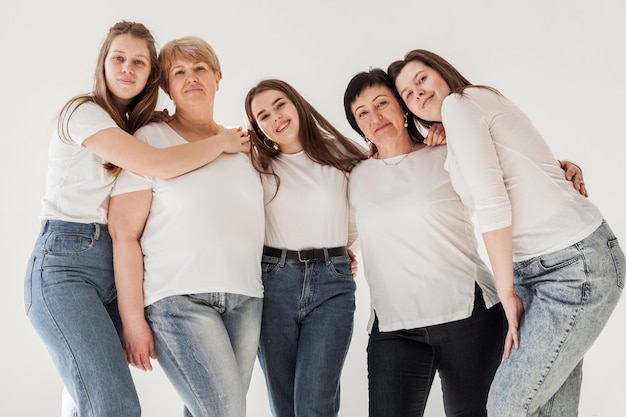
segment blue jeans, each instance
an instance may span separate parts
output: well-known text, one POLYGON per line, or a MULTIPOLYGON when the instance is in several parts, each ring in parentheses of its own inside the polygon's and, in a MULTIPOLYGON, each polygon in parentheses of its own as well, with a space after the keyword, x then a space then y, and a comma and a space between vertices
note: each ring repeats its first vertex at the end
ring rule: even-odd
POLYGON ((263 256, 262 265, 265 298, 258 358, 265 375, 272 412, 275 417, 329 417, 338 415, 340 395, 340 376, 352 335, 354 317, 356 284, 350 272, 350 258, 346 256, 329 257, 326 250, 324 259, 304 262, 286 259, 284 254, 280 257, 263 256))
POLYGON ((123 351, 121 341, 121 322, 117 307, 112 260, 112 244, 106 225, 76 223, 61 221, 44 221, 25 274, 24 299, 26 312, 32 324, 44 342, 68 392, 73 399, 75 410, 81 417, 91 416, 104 417, 137 416, 141 414, 139 401, 123 351))
POLYGON ((185 414, 195 417, 244 417, 246 413, 246 395, 250 382, 258 345, 263 299, 230 293, 202 293, 196 294, 169 296, 145 307, 146 318, 153 332, 156 354, 160 365, 186 406, 185 414))
POLYGON ((582 363, 584 355, 599 335, 618 302, 624 285, 625 261, 617 240, 607 224, 603 223, 594 233, 577 243, 559 251, 524 261, 515 263, 515 290, 523 301, 525 309, 520 328, 520 348, 513 350, 509 359, 504 359, 497 372, 489 395, 488 408, 490 416, 499 417, 544 416, 577 417, 582 373, 582 363))
POLYGON ((490 309, 486 308, 480 288, 476 286, 474 306, 471 318, 420 328, 387 332, 379 332, 377 319, 375 319, 368 343, 368 370, 370 403, 369 412, 370 417, 420 417, 424 415, 426 404, 436 372, 438 372, 441 380, 445 413, 449 417, 487 417, 486 405, 490 384, 501 360, 506 330, 506 320, 501 305, 497 304, 490 309))

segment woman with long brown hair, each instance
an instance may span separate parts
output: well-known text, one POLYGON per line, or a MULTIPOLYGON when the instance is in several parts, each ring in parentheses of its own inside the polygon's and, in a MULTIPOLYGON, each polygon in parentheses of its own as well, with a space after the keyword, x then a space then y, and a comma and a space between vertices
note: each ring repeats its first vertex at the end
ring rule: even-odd
POLYGON ((338 414, 340 376, 352 335, 356 284, 352 275, 349 248, 356 237, 351 227, 347 193, 348 174, 357 162, 365 158, 364 150, 338 131, 308 102, 292 86, 281 80, 269 79, 260 82, 247 93, 245 105, 253 148, 251 154, 253 164, 261 174, 265 199, 265 244, 263 252, 262 268, 265 293, 258 358, 265 375, 273 416, 330 417, 338 414))
POLYGON ((218 135, 196 143, 168 149, 154 149, 130 135, 151 120, 157 102, 160 74, 154 37, 143 24, 122 20, 111 27, 99 53, 93 92, 72 99, 63 107, 49 149, 48 175, 41 214, 42 226, 25 274, 24 298, 27 315, 49 351, 73 404, 69 407, 82 416, 140 416, 140 406, 120 341, 121 327, 114 282, 111 239, 106 226, 110 193, 120 167, 144 174, 167 178, 177 176, 202 166, 227 149, 247 150, 247 138, 235 129, 220 131, 218 135))

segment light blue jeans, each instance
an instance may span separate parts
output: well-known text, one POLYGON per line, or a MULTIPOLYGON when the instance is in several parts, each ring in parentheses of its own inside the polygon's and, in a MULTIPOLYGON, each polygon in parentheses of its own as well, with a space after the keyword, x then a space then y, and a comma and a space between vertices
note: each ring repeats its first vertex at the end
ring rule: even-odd
POLYGON ((153 332, 157 360, 186 406, 185 415, 196 417, 244 417, 246 413, 246 395, 250 382, 258 346, 263 299, 230 293, 202 293, 166 297, 145 308, 146 318, 153 332))
POLYGON ((495 417, 523 417, 530 416, 577 417, 582 375, 582 362, 585 354, 600 334, 619 300, 624 285, 625 263, 624 254, 609 226, 604 221, 596 231, 581 241, 562 250, 521 262, 515 263, 515 290, 524 303, 525 310, 520 329, 520 346, 518 350, 513 349, 510 358, 503 360, 496 374, 490 390, 488 402, 488 415, 495 417))
POLYGON ((74 412, 81 417, 135 417, 141 414, 139 402, 121 344, 121 320, 118 312, 113 270, 111 241, 106 225, 76 223, 60 221, 44 221, 25 274, 24 299, 26 312, 33 326, 45 344, 74 404, 74 412))
POLYGON ((355 305, 356 284, 351 274, 349 256, 330 257, 326 252, 325 259, 302 262, 286 259, 283 251, 282 257, 263 256, 262 265, 265 294, 259 356, 259 361, 265 376, 273 417, 337 417, 340 404, 340 377, 352 336, 355 305))

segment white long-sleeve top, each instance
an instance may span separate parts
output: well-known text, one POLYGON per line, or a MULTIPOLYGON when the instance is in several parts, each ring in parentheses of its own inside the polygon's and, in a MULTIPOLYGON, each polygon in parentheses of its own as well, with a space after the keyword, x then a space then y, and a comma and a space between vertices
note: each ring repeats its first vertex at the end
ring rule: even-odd
POLYGON ((264 193, 266 226, 265 233, 265 244, 276 248, 294 250, 329 247, 338 247, 352 244, 356 236, 352 226, 349 234, 350 213, 347 195, 347 176, 341 171, 331 166, 322 165, 311 160, 304 151, 293 154, 280 154, 272 161, 274 172, 280 177, 280 185, 276 195, 276 181, 272 175, 262 175, 264 193))
POLYGON ((472 315, 476 281, 481 286, 486 305, 490 307, 498 302, 493 277, 478 253, 476 239, 468 211, 452 188, 449 175, 444 168, 446 153, 445 145, 434 148, 424 148, 409 154, 383 160, 369 159, 361 162, 351 173, 349 187, 350 202, 353 206, 362 254, 365 277, 369 285, 372 313, 368 328, 370 332, 375 314, 378 318, 380 331, 418 328, 467 318, 472 315))
POLYGON ((562 170, 545 141, 524 113, 505 97, 489 89, 472 87, 465 90, 464 96, 452 94, 445 99, 442 108, 442 117, 447 139, 448 153, 446 168, 450 173, 454 187, 466 204, 474 210, 482 233, 512 226, 513 261, 519 261, 561 249, 579 241, 594 231, 602 222, 602 215, 596 206, 579 194, 565 178, 562 170))
MULTIPOLYGON (((137 175, 124 169, 120 174, 113 190, 113 195, 143 190, 152 190, 152 203, 140 244, 144 255, 144 305, 149 305, 167 296, 211 292, 225 292, 263 298, 263 288, 260 269, 264 230, 264 220, 261 183, 258 174, 245 153, 231 154, 222 154, 210 163, 187 174, 167 180, 137 175)), ((162 148, 188 143, 165 123, 151 123, 136 132, 135 137, 155 147, 162 148)))

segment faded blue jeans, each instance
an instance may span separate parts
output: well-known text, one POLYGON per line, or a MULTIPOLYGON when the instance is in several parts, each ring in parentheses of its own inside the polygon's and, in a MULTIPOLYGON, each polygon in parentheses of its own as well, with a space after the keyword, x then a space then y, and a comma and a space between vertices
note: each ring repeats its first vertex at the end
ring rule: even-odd
POLYGON ((202 293, 196 294, 168 296, 145 308, 146 318, 153 332, 157 360, 186 406, 185 415, 196 417, 244 417, 246 413, 246 395, 250 382, 258 346, 263 299, 230 293, 202 293))
POLYGON ((139 402, 121 344, 121 322, 117 307, 117 301, 113 273, 111 240, 106 225, 55 221, 44 221, 25 274, 24 299, 26 312, 33 326, 45 344, 67 390, 74 402, 75 411, 82 417, 135 417, 141 414, 139 402))
POLYGON ((503 360, 496 374, 489 393, 488 408, 489 416, 498 417, 547 416, 556 417, 577 417, 582 375, 582 362, 585 354, 597 338, 614 310, 624 287, 625 258, 616 238, 607 224, 603 222, 595 232, 579 242, 556 252, 515 263, 515 290, 523 301, 525 309, 520 328, 520 348, 512 351, 510 358, 503 360))
POLYGON ((265 294, 261 335, 258 358, 265 375, 272 412, 275 417, 330 417, 338 415, 340 396, 340 376, 352 336, 355 305, 356 284, 351 274, 349 256, 328 256, 326 249, 323 259, 302 262, 285 258, 284 251, 282 257, 263 256, 262 265, 265 294))

